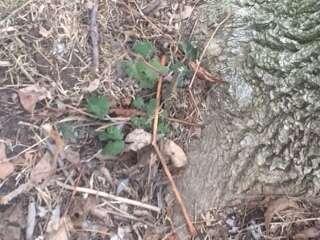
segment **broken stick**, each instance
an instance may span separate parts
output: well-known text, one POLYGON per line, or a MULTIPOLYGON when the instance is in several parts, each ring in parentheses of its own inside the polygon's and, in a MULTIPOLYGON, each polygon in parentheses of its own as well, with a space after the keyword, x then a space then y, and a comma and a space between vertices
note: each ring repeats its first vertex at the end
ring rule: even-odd
MULTIPOLYGON (((174 180, 167 165, 166 161, 157 144, 157 134, 158 122, 160 107, 161 85, 162 87, 162 77, 160 77, 158 81, 156 97, 156 106, 154 115, 153 128, 153 133, 152 144, 159 159, 161 163, 165 173, 170 183, 172 190, 174 193, 183 215, 187 224, 189 232, 192 237, 196 236, 197 232, 191 220, 180 193, 177 188, 174 180)), ((165 60, 166 62, 165 56, 162 56, 161 60, 160 61, 161 65, 165 65, 165 60)))

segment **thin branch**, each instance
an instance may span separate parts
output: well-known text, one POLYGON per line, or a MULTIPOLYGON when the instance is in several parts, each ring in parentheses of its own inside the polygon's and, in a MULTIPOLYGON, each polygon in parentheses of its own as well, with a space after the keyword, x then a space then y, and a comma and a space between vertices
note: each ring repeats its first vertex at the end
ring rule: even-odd
POLYGON ((93 189, 81 187, 76 187, 62 183, 63 182, 56 181, 57 185, 65 189, 72 191, 85 193, 102 197, 108 199, 116 201, 138 207, 147 209, 155 212, 160 213, 161 209, 158 207, 140 202, 135 200, 125 198, 117 196, 104 192, 98 191, 93 189))
MULTIPOLYGON (((162 77, 160 77, 158 81, 156 96, 156 108, 154 113, 153 130, 153 134, 152 143, 153 145, 157 143, 157 132, 159 116, 160 106, 161 89, 162 85, 162 77)), ((166 59, 164 55, 163 55, 160 61, 161 66, 162 65, 166 65, 165 64, 166 59)))
POLYGON ((196 236, 197 232, 191 220, 180 193, 177 188, 173 178, 167 165, 166 161, 163 156, 157 144, 153 144, 153 146, 159 158, 165 173, 169 181, 172 188, 172 190, 175 195, 177 201, 179 205, 188 227, 189 232, 192 237, 196 236))
MULTIPOLYGON (((181 209, 183 215, 187 224, 189 231, 190 234, 193 238, 197 233, 197 232, 191 220, 180 193, 177 188, 174 180, 167 165, 166 161, 163 156, 157 144, 157 130, 158 122, 160 107, 160 101, 161 91, 162 81, 162 77, 160 77, 158 81, 156 97, 156 107, 154 115, 153 128, 153 135, 152 144, 159 159, 161 163, 165 173, 170 183, 173 192, 181 209)), ((161 65, 165 65, 165 57, 163 56, 160 61, 161 65)))

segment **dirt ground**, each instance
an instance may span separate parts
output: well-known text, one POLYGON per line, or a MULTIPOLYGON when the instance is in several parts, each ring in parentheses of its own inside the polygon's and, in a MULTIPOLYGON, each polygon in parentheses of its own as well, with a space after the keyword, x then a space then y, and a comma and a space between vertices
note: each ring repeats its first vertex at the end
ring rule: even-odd
MULTIPOLYGON (((197 8, 203 2, 190 0, 172 1, 149 1, 139 0, 127 1, 53 0, 49 1, 31 0, 1 0, 0 5, 0 222, 0 240, 41 239, 110 239, 114 240, 135 239, 153 240, 162 239, 177 240, 176 230, 180 227, 173 222, 173 207, 180 207, 172 190, 172 182, 179 177, 185 162, 166 161, 173 177, 171 182, 164 164, 160 163, 161 155, 157 154, 151 144, 152 129, 142 130, 145 135, 134 143, 144 145, 133 150, 132 143, 126 143, 125 149, 115 156, 101 154, 102 143, 97 136, 111 126, 117 126, 126 136, 137 129, 129 120, 141 113, 132 106, 133 100, 139 97, 149 100, 158 93, 161 105, 155 108, 153 114, 161 108, 159 120, 165 119, 170 131, 158 134, 161 152, 167 152, 166 157, 170 159, 168 147, 163 140, 176 145, 173 155, 178 152, 184 155, 193 141, 200 138, 203 127, 203 115, 206 111, 206 94, 211 87, 224 82, 200 64, 207 40, 197 45, 200 53, 193 59, 187 57, 189 50, 181 51, 180 43, 192 39, 193 29, 198 19, 197 8), (123 71, 122 63, 136 58, 132 50, 136 41, 150 41, 156 49, 156 56, 166 56, 166 66, 172 66, 176 58, 182 61, 191 73, 180 87, 176 87, 174 69, 158 77, 163 80, 162 88, 143 89, 123 71), (98 118, 88 109, 89 99, 92 94, 107 97, 110 107, 109 115, 98 118)), ((271 233, 275 236, 285 236, 296 225, 295 239, 308 239, 304 236, 319 236, 319 226, 314 223, 318 210, 309 200, 259 196, 222 209, 211 209, 195 216, 187 211, 199 235, 194 239, 262 239, 271 233), (306 228, 309 232, 298 233, 306 228)))

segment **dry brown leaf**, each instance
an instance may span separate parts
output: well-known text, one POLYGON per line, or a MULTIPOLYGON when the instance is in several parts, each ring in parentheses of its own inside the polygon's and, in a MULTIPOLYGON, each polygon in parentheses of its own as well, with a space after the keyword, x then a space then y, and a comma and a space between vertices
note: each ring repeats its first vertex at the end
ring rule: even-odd
POLYGON ((80 153, 71 149, 72 148, 69 148, 64 151, 64 156, 66 160, 75 165, 79 164, 80 162, 80 153))
POLYGON ((56 161, 54 161, 53 156, 48 150, 43 156, 41 159, 33 169, 31 172, 30 180, 34 183, 39 183, 43 180, 48 179, 54 172, 56 168, 56 161))
POLYGON ((37 85, 31 85, 27 87, 19 90, 18 93, 21 105, 22 105, 25 110, 31 113, 32 113, 36 105, 36 103, 46 98, 50 98, 50 94, 47 89, 44 88, 37 85))
POLYGON ((5 163, 0 163, 0 179, 4 179, 12 173, 13 173, 15 168, 14 164, 13 164, 10 162, 3 162, 5 163))
POLYGON ((70 209, 68 212, 73 225, 73 226, 77 227, 77 226, 81 227, 85 222, 88 215, 91 210, 95 208, 97 204, 97 200, 96 197, 92 196, 87 197, 89 198, 84 198, 80 196, 76 196, 70 209))
POLYGON ((50 240, 68 240, 70 237, 70 231, 73 229, 71 221, 68 217, 64 217, 62 218, 61 218, 58 224, 55 228, 50 230, 47 235, 45 239, 50 240))
POLYGON ((136 129, 134 130, 126 136, 125 141, 128 145, 127 148, 128 150, 137 151, 148 145, 150 145, 152 140, 152 136, 151 133, 146 132, 144 129, 136 129))
POLYGON ((297 234, 294 235, 293 239, 296 240, 306 240, 312 238, 316 238, 320 237, 320 229, 317 228, 313 226, 314 227, 312 227, 305 229, 297 234))
POLYGON ((265 213, 265 220, 267 231, 271 230, 270 229, 270 224, 275 213, 277 213, 283 210, 285 210, 291 208, 298 208, 298 207, 297 203, 293 200, 288 198, 281 198, 271 202, 268 207, 265 213))
POLYGON ((181 147, 171 140, 166 139, 160 142, 160 149, 163 154, 168 157, 169 157, 174 167, 179 168, 184 167, 187 163, 187 157, 185 153, 181 147))
POLYGON ((63 151, 64 149, 64 144, 63 140, 60 136, 58 131, 51 126, 50 124, 47 124, 41 127, 47 132, 47 133, 51 140, 53 140, 53 144, 51 144, 49 150, 51 151, 48 151, 44 154, 42 158, 37 164, 33 170, 32 170, 30 178, 31 182, 36 183, 38 183, 50 177, 55 171, 57 166, 57 162, 58 158, 63 151))

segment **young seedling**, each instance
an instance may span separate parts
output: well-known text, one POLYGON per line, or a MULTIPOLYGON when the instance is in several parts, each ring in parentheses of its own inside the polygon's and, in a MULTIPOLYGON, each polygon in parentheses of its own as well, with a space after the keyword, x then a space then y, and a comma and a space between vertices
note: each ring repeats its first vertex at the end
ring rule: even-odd
POLYGON ((102 119, 105 117, 109 110, 110 104, 106 96, 97 95, 93 95, 87 98, 87 110, 91 113, 98 117, 98 118, 102 119))
POLYGON ((161 65, 158 58, 154 56, 155 51, 155 47, 152 43, 148 42, 141 42, 139 41, 134 44, 132 51, 138 55, 135 59, 125 62, 123 65, 124 72, 131 78, 137 81, 138 84, 141 88, 152 89, 160 75, 168 72, 168 68, 161 65))
POLYGON ((112 155, 114 156, 119 154, 123 152, 125 145, 124 140, 124 136, 120 129, 114 126, 112 126, 108 128, 103 132, 98 135, 99 140, 103 143, 104 143, 104 146, 102 150, 102 153, 106 155, 112 155))

